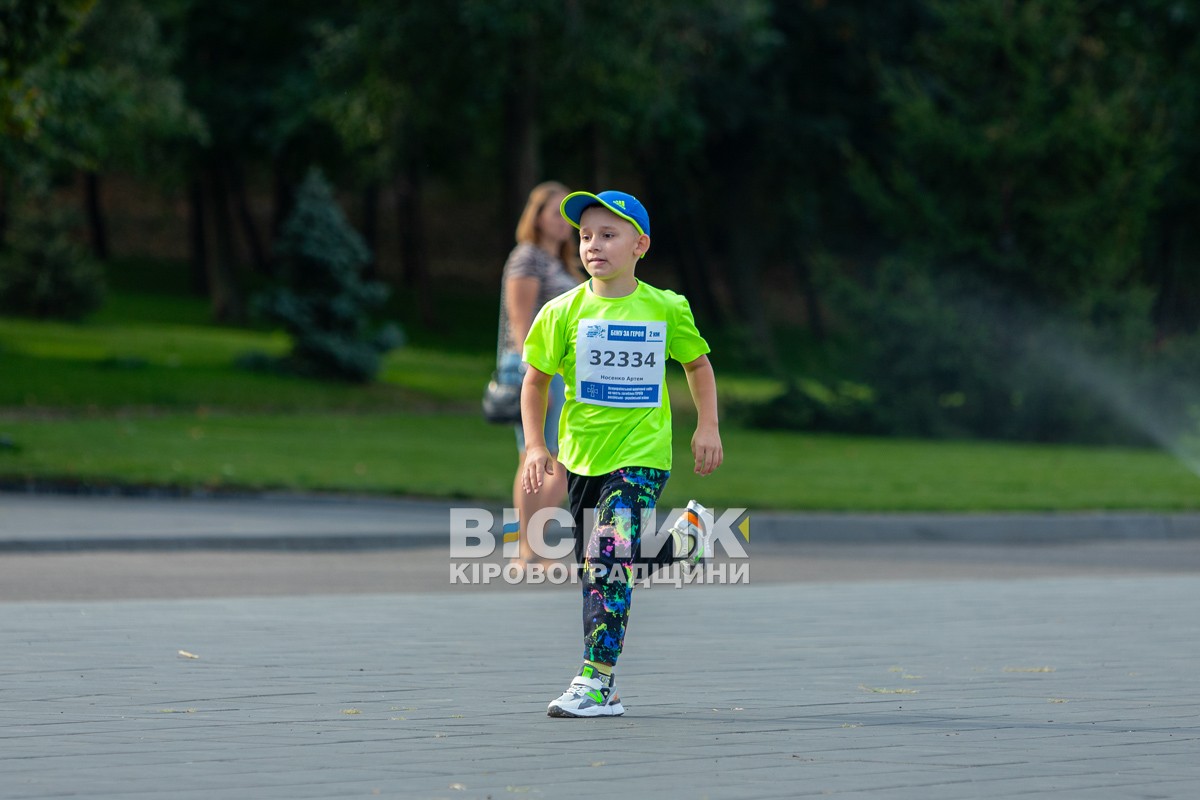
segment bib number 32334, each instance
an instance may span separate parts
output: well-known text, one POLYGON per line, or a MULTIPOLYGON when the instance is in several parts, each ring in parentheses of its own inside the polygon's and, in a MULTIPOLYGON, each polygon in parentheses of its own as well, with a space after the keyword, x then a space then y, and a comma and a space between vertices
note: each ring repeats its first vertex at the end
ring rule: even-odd
POLYGON ((666 354, 666 323, 584 319, 579 321, 577 336, 576 385, 576 399, 580 402, 613 407, 659 407, 662 401, 662 386, 666 354))

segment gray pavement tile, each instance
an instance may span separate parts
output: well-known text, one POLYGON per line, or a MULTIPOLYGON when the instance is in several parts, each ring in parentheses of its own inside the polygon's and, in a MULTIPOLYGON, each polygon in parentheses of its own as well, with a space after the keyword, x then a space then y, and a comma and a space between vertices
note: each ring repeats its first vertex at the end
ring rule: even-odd
POLYGON ((1193 797, 1200 787, 1200 731, 1191 699, 1179 697, 1200 654, 1195 608, 1200 578, 749 587, 652 592, 637 599, 618 682, 630 712, 619 720, 551 720, 543 710, 578 665, 578 599, 534 593, 7 605, 0 616, 0 797, 109 796, 237 797, 434 796, 612 796, 609 774, 635 795, 681 797, 887 796, 899 798, 1053 796, 1091 791, 1118 798, 1139 784, 1143 795, 1193 797), (920 691, 900 696, 869 691, 898 687, 920 691), (178 657, 179 648, 201 655, 199 661, 178 657))

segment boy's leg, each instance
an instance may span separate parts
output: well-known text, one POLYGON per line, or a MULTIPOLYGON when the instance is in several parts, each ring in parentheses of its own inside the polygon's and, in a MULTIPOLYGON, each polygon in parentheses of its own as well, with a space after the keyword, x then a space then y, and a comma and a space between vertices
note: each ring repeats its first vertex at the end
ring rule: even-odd
POLYGON ((568 473, 568 494, 576 527, 576 553, 583 575, 584 666, 563 694, 548 705, 548 715, 559 717, 589 717, 622 715, 624 710, 614 686, 612 670, 621 652, 632 592, 633 566, 636 562, 641 538, 641 511, 654 507, 669 475, 666 471, 632 466, 604 476, 588 477, 568 473), (595 508, 594 525, 586 528, 582 524, 592 521, 589 510, 595 508))
POLYGON ((637 563, 641 540, 641 512, 654 508, 669 476, 667 471, 641 467, 630 467, 618 470, 604 477, 596 504, 595 524, 589 534, 583 561, 583 616, 585 640, 584 659, 597 664, 614 665, 621 654, 632 596, 633 566, 637 563))
POLYGON ((574 565, 578 567, 583 564, 586 545, 591 532, 587 510, 595 508, 598 504, 601 492, 608 476, 585 476, 566 471, 567 481, 568 506, 574 522, 574 565))
MULTIPOLYGON (((585 661, 577 677, 573 679, 565 692, 549 704, 547 712, 550 716, 569 717, 620 716, 624 710, 613 684, 611 666, 588 662, 585 654, 585 661)), ((575 566, 582 572, 587 543, 591 533, 592 514, 588 511, 597 507, 609 476, 582 476, 567 471, 567 484, 569 505, 575 524, 575 566)))

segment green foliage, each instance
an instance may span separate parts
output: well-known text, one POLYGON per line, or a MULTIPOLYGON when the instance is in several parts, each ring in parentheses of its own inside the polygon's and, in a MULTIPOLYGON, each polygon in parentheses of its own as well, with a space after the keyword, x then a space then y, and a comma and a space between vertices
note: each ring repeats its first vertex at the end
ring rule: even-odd
POLYGON ((1194 268, 1200 257, 1200 228, 1195 223, 1195 210, 1200 200, 1200 138, 1195 135, 1200 126, 1200 91, 1196 85, 1200 70, 1200 3, 1195 0, 1150 0, 1135 7, 1124 7, 1118 19, 1118 30, 1145 59, 1150 80, 1148 101, 1162 106, 1168 139, 1169 165, 1157 195, 1158 207, 1145 245, 1141 276, 1157 289, 1153 312, 1158 332, 1173 335, 1200 330, 1200 271, 1194 268))
MULTIPOLYGON (((85 19, 95 0, 61 0, 57 2, 43 2, 39 0, 0 0, 0 142, 33 142, 39 137, 41 123, 49 112, 42 83, 62 58, 72 42, 72 38, 85 19)), ((9 156, 9 148, 1 148, 0 153, 9 156)))
POLYGON ((1149 293, 1094 290, 1077 300, 1070 315, 1050 314, 1009 292, 997 291, 971 276, 930 276, 934 271, 893 259, 865 286, 845 281, 837 294, 837 307, 858 336, 856 375, 875 395, 867 411, 868 430, 886 434, 1097 443, 1163 441, 1175 437, 1182 405, 1178 390, 1188 385, 1166 360, 1147 352, 1149 293))
MULTIPOLYGON (((1047 439, 1128 437, 1098 394, 1105 371, 1118 371, 1136 396, 1185 397, 1191 385, 1165 376, 1192 374, 1190 336, 1200 321, 1200 238, 1193 213, 1200 199, 1200 1, 1032 0, 844 0, 825 2, 466 0, 454 3, 298 1, 279 8, 236 0, 0 0, 0 239, 11 204, 30 187, 64 186, 77 170, 135 172, 193 186, 195 264, 235 265, 242 243, 261 237, 268 193, 275 236, 305 168, 319 162, 338 184, 365 188, 361 207, 384 260, 378 270, 410 287, 391 307, 413 319, 449 304, 442 286, 419 269, 422 251, 438 262, 500 263, 516 209, 506 208, 537 179, 553 176, 581 189, 620 185, 642 194, 655 218, 655 245, 646 279, 686 292, 706 334, 720 321, 742 336, 743 353, 715 347, 715 355, 790 388, 744 414, 754 425, 1047 439), (769 332, 806 326, 828 369, 813 369, 769 332), (838 289, 842 264, 861 282, 855 291, 838 289), (402 271, 386 262, 398 241, 402 271), (821 271, 822 253, 840 269, 821 271)), ((346 362, 331 373, 362 375, 373 356, 345 349, 342 332, 308 336, 294 363, 346 362)), ((430 324, 413 336, 469 350, 485 340, 466 323, 448 334, 430 324)), ((293 295, 272 297, 284 323, 316 331, 315 311, 293 295)), ((109 322, 145 302, 168 322, 176 306, 124 295, 99 315, 109 322)), ((213 269, 207 280, 214 295, 264 278, 213 269)), ((467 311, 496 301, 459 280, 467 311)), ((372 292, 350 300, 371 309, 372 292)))
POLYGON ((290 189, 303 179, 307 167, 315 162, 335 175, 343 156, 322 120, 313 113, 317 88, 312 59, 319 40, 316 32, 331 21, 353 16, 352 4, 319 3, 314 0, 293 0, 284 7, 240 0, 174 0, 180 11, 164 19, 164 36, 179 54, 172 74, 183 84, 186 98, 202 117, 208 131, 201 154, 194 149, 181 153, 196 173, 214 163, 270 164, 281 183, 290 189))
POLYGON ((894 156, 876 168, 859 158, 852 173, 859 190, 907 256, 939 265, 939 269, 980 274, 991 284, 1016 291, 1036 301, 1062 302, 1091 287, 1117 287, 1135 271, 1166 163, 1162 104, 1146 101, 1152 84, 1141 53, 1111 33, 1114 10, 1076 0, 1034 0, 1017 4, 1002 0, 928 1, 935 24, 916 39, 914 63, 887 72, 883 99, 891 111, 894 156))
POLYGON ((379 369, 381 355, 402 343, 400 331, 394 324, 374 333, 370 331, 370 311, 384 303, 389 291, 382 283, 363 280, 363 270, 371 259, 364 243, 344 218, 325 179, 314 169, 300 188, 295 206, 274 249, 284 285, 258 298, 258 312, 267 320, 282 324, 294 340, 288 366, 304 374, 361 382, 372 381, 379 369))
POLYGON ((874 427, 872 415, 874 395, 869 387, 843 380, 830 387, 811 378, 804 378, 793 382, 781 392, 763 401, 746 400, 730 403, 725 417, 737 424, 760 430, 831 431, 846 433, 871 433, 874 427))
POLYGON ((497 64, 486 61, 478 47, 431 46, 435 42, 448 43, 463 33, 456 5, 420 3, 401 4, 375 0, 362 3, 357 15, 338 26, 329 22, 317 27, 319 43, 311 59, 319 90, 311 103, 312 112, 336 132, 361 177, 372 181, 390 178, 407 162, 416 158, 448 175, 470 162, 480 148, 492 144, 478 120, 479 108, 497 77, 497 64))
POLYGON ((173 162, 169 150, 183 143, 202 139, 206 134, 203 122, 185 102, 180 82, 170 72, 173 55, 160 36, 158 16, 139 0, 37 3, 16 0, 7 4, 21 8, 16 29, 5 28, 6 46, 17 49, 3 60, 0 123, 11 134, 0 138, 0 160, 22 179, 43 184, 64 170, 130 167, 146 172, 173 162))
POLYGON ((73 165, 93 170, 123 168, 143 174, 178 166, 178 152, 183 146, 207 141, 209 133, 203 119, 185 98, 183 84, 172 72, 179 53, 162 33, 162 19, 170 19, 170 12, 138 0, 106 0, 98 4, 78 33, 78 44, 58 82, 59 105, 72 111, 47 121, 47 129, 70 147, 73 165))
POLYGON ((71 239, 72 227, 70 216, 44 204, 27 204, 14 221, 7 248, 0 252, 0 311, 41 318, 80 319, 100 306, 104 293, 104 276, 99 266, 90 258, 85 249, 71 239))

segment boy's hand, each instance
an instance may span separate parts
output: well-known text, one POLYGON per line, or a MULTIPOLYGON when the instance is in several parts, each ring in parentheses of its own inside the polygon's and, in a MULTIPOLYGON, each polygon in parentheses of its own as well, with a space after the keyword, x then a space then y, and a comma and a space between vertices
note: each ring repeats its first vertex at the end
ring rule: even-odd
POLYGON ((521 478, 522 486, 526 494, 538 493, 544 481, 545 475, 554 475, 554 460, 546 447, 542 446, 534 446, 527 449, 524 465, 521 478))
POLYGON ((691 441, 691 447, 695 462, 694 473, 704 476, 710 474, 720 466, 723 460, 723 450, 718 429, 715 425, 699 425, 696 430, 691 441))

